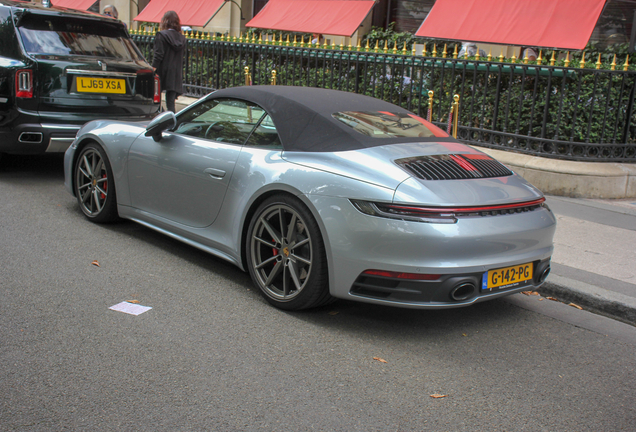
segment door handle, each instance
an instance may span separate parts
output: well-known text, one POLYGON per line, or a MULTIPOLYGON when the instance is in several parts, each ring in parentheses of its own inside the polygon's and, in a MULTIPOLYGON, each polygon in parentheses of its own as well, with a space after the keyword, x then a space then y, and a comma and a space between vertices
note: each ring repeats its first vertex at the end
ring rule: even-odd
POLYGON ((226 173, 224 170, 216 169, 212 168, 208 168, 203 171, 208 174, 212 177, 220 179, 224 177, 226 173))

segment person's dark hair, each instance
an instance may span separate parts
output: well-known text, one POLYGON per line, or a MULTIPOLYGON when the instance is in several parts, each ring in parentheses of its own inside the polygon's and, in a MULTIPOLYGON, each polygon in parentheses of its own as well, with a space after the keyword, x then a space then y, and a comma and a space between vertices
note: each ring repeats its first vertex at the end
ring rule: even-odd
POLYGON ((178 14, 174 11, 167 11, 163 16, 160 23, 159 29, 160 31, 165 30, 172 29, 181 32, 181 27, 180 20, 178 14))

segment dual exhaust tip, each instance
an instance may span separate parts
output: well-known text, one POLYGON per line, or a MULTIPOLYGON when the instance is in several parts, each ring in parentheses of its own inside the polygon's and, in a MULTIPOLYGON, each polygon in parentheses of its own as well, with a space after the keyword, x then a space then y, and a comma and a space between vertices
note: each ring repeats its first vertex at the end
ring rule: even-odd
MULTIPOLYGON (((477 287, 473 281, 462 281, 455 286, 450 292, 450 296, 452 300, 457 301, 464 301, 469 299, 473 297, 477 294, 477 287)), ((548 263, 543 269, 539 268, 537 272, 538 276, 535 276, 535 282, 538 284, 542 284, 546 279, 550 273, 551 269, 550 265, 548 263)))

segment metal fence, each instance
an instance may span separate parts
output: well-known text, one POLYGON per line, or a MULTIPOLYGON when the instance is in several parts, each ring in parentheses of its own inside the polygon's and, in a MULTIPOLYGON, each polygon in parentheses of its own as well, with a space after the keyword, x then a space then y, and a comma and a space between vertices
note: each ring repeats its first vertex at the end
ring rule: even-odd
MULTIPOLYGON (((315 48, 193 39, 189 39, 187 57, 184 67, 184 87, 187 95, 202 96, 215 89, 245 85, 245 67, 249 68, 252 84, 270 84, 274 70, 277 84, 328 88, 364 94, 389 101, 425 117, 428 110, 428 91, 434 91, 433 121, 445 128, 454 94, 460 95, 458 138, 469 144, 553 158, 584 161, 636 162, 636 115, 634 108, 636 85, 636 71, 596 69, 593 63, 575 67, 536 65, 477 59, 461 59, 421 56, 383 50, 360 51, 343 47, 315 48)), ((133 38, 148 60, 152 60, 153 36, 134 35, 133 38)))

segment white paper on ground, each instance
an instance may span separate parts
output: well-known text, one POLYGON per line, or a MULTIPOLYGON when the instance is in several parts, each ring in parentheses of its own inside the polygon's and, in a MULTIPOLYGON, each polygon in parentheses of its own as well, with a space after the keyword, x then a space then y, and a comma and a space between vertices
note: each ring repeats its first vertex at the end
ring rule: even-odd
POLYGON ((109 309, 126 313, 134 315, 138 315, 152 309, 152 307, 144 306, 131 303, 125 301, 120 303, 113 306, 109 307, 109 309))

